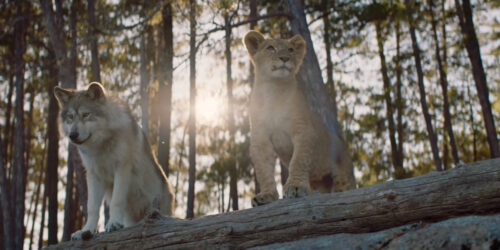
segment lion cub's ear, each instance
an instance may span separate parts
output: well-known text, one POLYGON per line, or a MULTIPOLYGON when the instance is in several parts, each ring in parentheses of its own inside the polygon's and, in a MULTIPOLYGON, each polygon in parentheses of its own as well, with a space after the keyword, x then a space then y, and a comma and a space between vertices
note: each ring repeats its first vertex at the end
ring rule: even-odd
POLYGON ((96 82, 92 82, 89 86, 86 93, 86 96, 93 100, 104 100, 105 98, 105 92, 104 88, 100 83, 96 82))
POLYGON ((299 55, 303 56, 305 55, 306 47, 306 43, 304 39, 303 39, 301 35, 296 35, 289 39, 289 41, 297 52, 298 52, 299 55))
POLYGON ((265 41, 265 39, 263 35, 260 32, 256 31, 251 31, 247 33, 244 38, 244 43, 247 50, 250 56, 256 55, 254 54, 257 53, 260 44, 265 41))
POLYGON ((54 91, 54 95, 59 104, 60 108, 61 107, 67 104, 72 97, 73 95, 73 91, 69 89, 65 89, 58 86, 55 86, 54 91))

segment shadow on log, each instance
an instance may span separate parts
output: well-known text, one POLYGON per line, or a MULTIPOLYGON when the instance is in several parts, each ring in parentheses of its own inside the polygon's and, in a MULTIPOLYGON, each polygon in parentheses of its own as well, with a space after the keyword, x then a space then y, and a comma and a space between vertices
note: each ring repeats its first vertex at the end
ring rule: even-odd
MULTIPOLYGON (((500 158, 469 164, 443 172, 434 172, 418 177, 402 180, 398 180, 340 193, 311 195, 302 199, 282 200, 260 207, 223 214, 203 217, 195 220, 182 220, 167 218, 154 214, 138 225, 111 233, 100 233, 88 241, 78 241, 66 242, 49 247, 49 249, 77 249, 84 248, 117 249, 131 248, 136 249, 165 248, 177 249, 186 248, 247 248, 327 236, 336 237, 336 241, 341 241, 343 237, 333 234, 358 234, 375 232, 393 228, 394 233, 402 229, 394 228, 406 225, 408 229, 416 226, 411 223, 430 223, 468 215, 489 215, 498 214, 500 210, 500 158)), ((421 237, 432 237, 432 235, 421 234, 421 237)), ((498 216, 492 216, 495 220, 499 220, 498 216)))

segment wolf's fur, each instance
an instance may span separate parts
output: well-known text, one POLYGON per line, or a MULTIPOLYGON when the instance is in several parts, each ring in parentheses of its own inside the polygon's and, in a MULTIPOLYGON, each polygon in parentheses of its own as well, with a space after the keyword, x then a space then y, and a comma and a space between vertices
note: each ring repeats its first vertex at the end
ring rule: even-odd
POLYGON ((285 198, 299 197, 309 194, 312 189, 322 192, 340 191, 355 188, 355 184, 351 159, 342 140, 336 134, 330 135, 318 116, 311 111, 304 95, 298 87, 295 77, 302 63, 306 50, 306 44, 301 36, 297 35, 288 40, 282 39, 265 39, 259 32, 251 31, 244 36, 244 43, 255 68, 255 84, 251 93, 250 112, 251 138, 250 154, 255 168, 257 180, 262 191, 254 197, 252 202, 254 206, 268 203, 278 199, 278 194, 274 177, 275 153, 289 169, 289 176, 284 188, 284 194, 285 198), (335 146, 331 151, 332 139, 335 146))
POLYGON ((147 138, 134 120, 127 105, 115 97, 107 93, 99 83, 91 83, 87 90, 72 90, 56 87, 54 93, 61 107, 60 119, 63 132, 78 149, 87 173, 88 197, 88 203, 87 207, 88 217, 86 224, 82 229, 72 235, 72 239, 79 239, 85 231, 95 234, 99 215, 99 209, 103 200, 110 205, 110 218, 105 227, 106 231, 113 231, 125 227, 132 226, 141 220, 145 214, 155 209, 159 210, 163 215, 171 215, 173 210, 172 190, 167 178, 157 162, 150 148, 147 138))

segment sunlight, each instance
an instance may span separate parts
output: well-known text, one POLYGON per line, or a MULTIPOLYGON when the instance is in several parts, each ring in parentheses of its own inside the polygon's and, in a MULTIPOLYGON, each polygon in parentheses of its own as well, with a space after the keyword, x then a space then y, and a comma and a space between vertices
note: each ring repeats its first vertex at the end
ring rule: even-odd
POLYGON ((214 125, 221 124, 225 121, 224 117, 226 106, 225 100, 222 96, 211 93, 207 93, 204 95, 199 95, 197 98, 196 112, 197 114, 197 123, 204 125, 214 125))

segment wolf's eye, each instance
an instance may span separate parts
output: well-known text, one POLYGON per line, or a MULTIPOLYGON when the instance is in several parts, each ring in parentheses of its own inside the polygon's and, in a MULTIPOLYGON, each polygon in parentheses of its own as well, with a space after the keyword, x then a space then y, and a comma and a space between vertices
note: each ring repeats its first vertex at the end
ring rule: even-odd
POLYGON ((74 118, 73 114, 68 114, 66 117, 66 118, 68 121, 72 121, 74 118))
POLYGON ((88 118, 90 115, 90 113, 86 112, 87 113, 83 113, 82 116, 84 119, 88 118))
POLYGON ((293 48, 289 48, 288 51, 290 52, 294 52, 294 49, 293 48))
POLYGON ((266 49, 269 51, 274 53, 276 50, 272 45, 269 45, 266 49))

